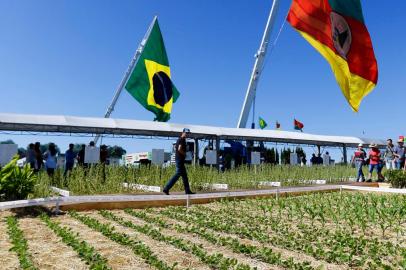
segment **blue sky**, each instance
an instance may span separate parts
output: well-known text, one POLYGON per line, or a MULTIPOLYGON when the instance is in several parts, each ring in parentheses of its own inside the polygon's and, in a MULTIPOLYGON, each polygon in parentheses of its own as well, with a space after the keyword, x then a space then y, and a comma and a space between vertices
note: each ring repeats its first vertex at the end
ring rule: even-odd
MULTIPOLYGON (((253 57, 258 48, 272 2, 263 0, 247 1, 215 0, 197 1, 177 0, 173 1, 155 0, 120 1, 104 0, 94 1, 0 0, 0 112, 43 114, 60 114, 97 117, 103 115, 126 68, 154 15, 158 15, 171 67, 172 79, 182 94, 173 109, 171 122, 232 127, 236 126, 254 61, 253 57)), ((291 130, 294 116, 305 124, 305 132, 320 134, 374 137, 379 138, 396 137, 406 133, 404 118, 405 111, 406 69, 406 32, 405 1, 394 0, 387 4, 377 1, 364 1, 363 6, 365 20, 372 38, 379 69, 378 85, 372 93, 364 99, 359 113, 352 112, 338 87, 326 61, 286 23, 274 50, 267 58, 266 65, 257 90, 256 112, 273 128, 277 119, 285 130, 291 130)), ((117 103, 113 117, 146 120, 153 120, 153 115, 141 107, 125 90, 117 103)), ((163 147, 169 150, 171 141, 153 141, 129 139, 105 139, 105 143, 123 145, 129 152, 149 150, 153 147, 163 147)), ((63 150, 68 142, 88 142, 90 138, 0 135, 0 140, 11 138, 22 146, 31 141, 55 141, 63 150)), ((290 1, 282 0, 273 37, 282 24, 290 5, 290 1)))

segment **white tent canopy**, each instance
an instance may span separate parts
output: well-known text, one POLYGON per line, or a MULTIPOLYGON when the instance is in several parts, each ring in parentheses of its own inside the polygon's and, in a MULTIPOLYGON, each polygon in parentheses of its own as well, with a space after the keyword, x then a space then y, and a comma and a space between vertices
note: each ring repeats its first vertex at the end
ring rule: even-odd
POLYGON ((68 116, 56 115, 41 115, 0 113, 0 131, 42 132, 100 134, 119 135, 138 136, 136 135, 163 137, 177 137, 184 128, 188 128, 192 131, 190 137, 194 138, 243 140, 247 140, 288 143, 327 146, 339 146, 356 147, 359 143, 368 144, 373 142, 381 146, 385 145, 385 141, 354 137, 344 136, 336 136, 318 135, 299 132, 295 132, 274 130, 267 130, 219 127, 183 124, 157 122, 122 119, 102 118, 68 116))

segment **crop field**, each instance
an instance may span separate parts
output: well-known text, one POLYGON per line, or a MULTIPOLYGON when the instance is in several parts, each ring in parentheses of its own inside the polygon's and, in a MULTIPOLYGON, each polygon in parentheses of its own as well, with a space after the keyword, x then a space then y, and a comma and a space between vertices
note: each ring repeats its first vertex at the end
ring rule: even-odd
MULTIPOLYGON (((49 178, 45 172, 40 172, 32 197, 46 197, 50 195, 49 186, 51 185, 70 191, 72 195, 87 195, 102 194, 125 193, 132 193, 137 192, 123 187, 123 182, 163 187, 175 172, 175 166, 171 166, 166 168, 162 168, 155 166, 143 166, 139 168, 120 166, 95 166, 88 169, 76 167, 68 177, 63 177, 63 170, 57 170, 53 178, 49 178)), ((204 185, 215 183, 228 184, 230 189, 254 189, 259 188, 259 182, 264 181, 277 181, 282 183, 282 186, 292 186, 303 185, 303 180, 316 180, 323 179, 330 183, 343 182, 356 175, 356 170, 350 166, 340 166, 342 165, 323 167, 325 166, 302 167, 298 166, 262 164, 256 167, 243 166, 223 172, 219 173, 216 168, 200 166, 187 166, 188 174, 192 190, 205 190, 204 185)), ((172 191, 183 191, 182 181, 180 181, 173 187, 172 191)))
POLYGON ((57 216, 49 215, 39 209, 0 212, 0 264, 3 269, 274 269, 406 269, 406 195, 381 195, 353 192, 331 193, 316 193, 295 197, 267 198, 233 201, 225 201, 189 207, 177 207, 76 212, 70 212, 57 216))

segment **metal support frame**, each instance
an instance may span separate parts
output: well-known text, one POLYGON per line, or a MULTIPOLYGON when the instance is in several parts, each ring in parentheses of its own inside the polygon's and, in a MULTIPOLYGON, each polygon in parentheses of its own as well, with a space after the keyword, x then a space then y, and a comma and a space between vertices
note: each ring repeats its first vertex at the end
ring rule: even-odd
POLYGON ((343 146, 343 160, 344 164, 347 164, 348 163, 347 152, 347 148, 345 144, 343 146))
POLYGON ((256 60, 254 65, 250 79, 245 98, 240 115, 237 126, 239 128, 245 128, 247 123, 250 110, 256 95, 256 90, 262 70, 263 70, 264 62, 270 38, 271 31, 273 27, 276 18, 279 5, 279 0, 273 0, 272 6, 267 22, 262 39, 259 50, 255 55, 256 60))
POLYGON ((199 165, 199 140, 200 139, 196 138, 194 140, 194 149, 193 164, 194 166, 199 165))
MULTIPOLYGON (((108 108, 104 116, 104 118, 109 118, 113 111, 120 95, 128 80, 139 59, 139 58, 143 51, 146 43, 148 39, 153 26, 157 20, 157 16, 154 16, 154 17, 144 37, 138 47, 121 81, 116 90, 111 103, 108 108)), ((98 140, 101 136, 99 133, 94 139, 96 145, 98 140)))
POLYGON ((220 161, 219 157, 220 143, 220 138, 218 137, 216 137, 215 142, 216 151, 217 161, 216 159, 217 167, 218 171, 220 171, 220 164, 219 160, 220 161))

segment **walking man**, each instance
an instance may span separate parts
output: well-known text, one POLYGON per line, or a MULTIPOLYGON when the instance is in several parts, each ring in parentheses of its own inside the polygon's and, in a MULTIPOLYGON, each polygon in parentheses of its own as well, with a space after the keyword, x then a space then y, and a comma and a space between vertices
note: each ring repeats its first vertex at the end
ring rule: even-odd
POLYGON ((190 190, 190 188, 187 174, 185 166, 186 148, 186 138, 189 133, 190 135, 190 131, 188 128, 184 128, 182 133, 180 137, 178 139, 175 146, 176 156, 175 154, 176 168, 176 172, 174 176, 168 181, 163 190, 163 192, 167 195, 169 195, 169 191, 177 181, 181 176, 182 178, 184 187, 186 195, 187 194, 196 194, 190 190))
POLYGON ((358 148, 355 152, 352 161, 352 163, 354 163, 357 169, 357 182, 364 182, 365 180, 365 176, 364 176, 362 168, 365 162, 366 154, 365 150, 363 149, 363 145, 361 142, 358 146, 358 148))

